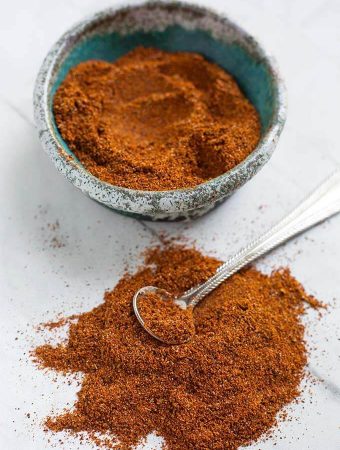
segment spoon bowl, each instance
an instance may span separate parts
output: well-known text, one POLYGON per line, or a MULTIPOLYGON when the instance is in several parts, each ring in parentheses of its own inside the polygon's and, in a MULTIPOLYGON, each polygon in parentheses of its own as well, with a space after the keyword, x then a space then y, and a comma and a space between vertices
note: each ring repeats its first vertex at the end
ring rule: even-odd
POLYGON ((193 318, 188 309, 188 303, 180 298, 176 298, 166 290, 153 286, 145 286, 137 291, 133 298, 133 309, 138 321, 145 330, 156 339, 166 344, 177 345, 188 342, 194 334, 194 327, 193 318), (146 302, 148 298, 153 300, 154 304, 156 299, 156 310, 151 311, 151 319, 145 317, 145 311, 141 306, 142 301, 146 302), (180 331, 172 329, 171 325, 176 324, 176 320, 180 327, 180 331), (161 316, 161 305, 165 311, 163 312, 169 316, 161 316), (166 326, 168 326, 168 333, 164 333, 166 326), (160 302, 165 302, 162 306, 160 302), (166 320, 164 324, 161 321, 166 320))
POLYGON ((163 289, 152 286, 145 286, 138 290, 135 294, 133 298, 133 309, 136 316, 139 322, 144 329, 155 338, 163 342, 162 338, 155 334, 154 331, 147 326, 140 312, 139 307, 139 302, 141 298, 146 296, 151 293, 157 295, 161 299, 165 301, 173 301, 173 297, 170 293, 163 289))

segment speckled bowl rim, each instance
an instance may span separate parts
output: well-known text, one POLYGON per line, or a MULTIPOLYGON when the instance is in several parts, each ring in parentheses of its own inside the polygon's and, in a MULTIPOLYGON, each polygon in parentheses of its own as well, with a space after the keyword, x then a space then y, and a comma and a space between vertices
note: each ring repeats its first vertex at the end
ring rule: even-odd
POLYGON ((179 213, 197 209, 222 199, 234 190, 232 186, 240 187, 256 173, 258 169, 252 170, 253 166, 259 165, 256 161, 263 155, 272 153, 285 123, 287 106, 286 91, 285 85, 280 75, 277 63, 274 57, 266 52, 260 44, 248 33, 224 15, 211 9, 192 3, 184 2, 151 1, 137 0, 121 3, 93 14, 77 23, 61 36, 48 53, 39 71, 35 85, 34 94, 34 109, 35 119, 40 138, 45 149, 59 170, 77 187, 94 199, 103 204, 120 211, 140 215, 152 215, 152 205, 157 205, 157 214, 179 213), (113 16, 119 12, 148 5, 162 7, 168 6, 189 9, 194 12, 203 13, 223 22, 233 29, 248 42, 265 63, 270 72, 274 84, 275 100, 275 107, 270 126, 262 136, 256 148, 246 159, 229 171, 217 177, 191 188, 172 190, 154 191, 138 190, 112 185, 97 178, 84 168, 74 162, 73 158, 65 152, 53 126, 53 120, 48 101, 49 92, 54 72, 62 57, 64 51, 74 42, 78 42, 79 35, 92 26, 113 16))

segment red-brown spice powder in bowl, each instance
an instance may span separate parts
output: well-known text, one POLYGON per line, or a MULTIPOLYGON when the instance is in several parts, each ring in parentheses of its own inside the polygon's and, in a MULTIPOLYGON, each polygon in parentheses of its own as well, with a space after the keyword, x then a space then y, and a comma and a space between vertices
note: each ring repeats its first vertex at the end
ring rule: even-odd
POLYGON ((120 449, 130 449, 152 432, 165 437, 165 448, 172 450, 232 450, 255 441, 277 423, 277 415, 284 406, 297 398, 306 363, 306 349, 304 341, 304 327, 299 319, 307 306, 318 307, 319 303, 308 295, 286 268, 266 276, 253 268, 246 269, 234 275, 202 301, 194 310, 196 333, 188 344, 169 346, 156 340, 143 330, 133 313, 131 299, 137 290, 146 285, 155 285, 177 295, 206 279, 213 274, 220 262, 197 251, 179 246, 149 250, 144 266, 132 275, 125 275, 111 292, 106 292, 103 303, 91 311, 80 315, 77 323, 71 324, 67 342, 54 347, 48 344, 37 348, 33 355, 41 366, 65 372, 84 372, 84 377, 74 409, 46 420, 47 427, 55 432, 65 430, 75 433, 86 431, 94 442, 98 442, 98 433, 108 433, 117 437, 120 449))
POLYGON ((171 53, 155 49, 139 47, 112 63, 96 60, 84 62, 71 69, 55 94, 53 107, 56 123, 63 138, 76 156, 93 175, 113 185, 140 190, 158 191, 192 187, 226 172, 241 162, 255 149, 260 137, 260 122, 258 114, 253 106, 245 97, 232 77, 218 66, 206 60, 198 54, 185 52, 171 53))

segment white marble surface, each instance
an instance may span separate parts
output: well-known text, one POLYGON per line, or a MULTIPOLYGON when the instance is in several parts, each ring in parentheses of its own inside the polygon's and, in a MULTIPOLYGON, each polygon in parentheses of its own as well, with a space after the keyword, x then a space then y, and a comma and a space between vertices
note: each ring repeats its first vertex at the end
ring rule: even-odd
MULTIPOLYGON (((183 233, 207 251, 213 251, 223 258, 279 218, 340 162, 339 128, 340 74, 340 0, 229 0, 202 1, 228 14, 255 35, 276 55, 287 83, 289 98, 288 122, 276 152, 270 162, 258 175, 227 202, 209 215, 191 224, 146 224, 117 215, 87 198, 66 181, 55 169, 42 150, 33 126, 32 111, 32 89, 37 70, 48 49, 63 31, 86 14, 115 3, 107 0, 12 0, 2 4, 0 19, 0 119, 1 123, 0 142, 0 240, 1 244, 0 389, 0 448, 6 450, 78 449, 77 440, 65 439, 62 445, 42 431, 41 422, 50 411, 59 411, 75 398, 76 386, 60 385, 62 377, 43 373, 35 369, 28 357, 29 350, 41 340, 31 325, 54 318, 59 311, 70 313, 87 310, 100 302, 104 289, 112 287, 124 268, 124 260, 131 259, 162 230, 176 234, 183 233), (60 222, 60 230, 49 230, 47 223, 60 222), (53 237, 66 245, 53 249, 53 237)), ((275 252, 261 262, 264 269, 289 264, 293 272, 309 291, 332 306, 321 321, 312 313, 306 319, 309 323, 306 338, 311 349, 310 368, 316 377, 326 381, 308 385, 303 395, 304 401, 290 407, 292 421, 281 424, 272 440, 254 445, 252 449, 293 449, 340 449, 340 263, 340 215, 275 252)))

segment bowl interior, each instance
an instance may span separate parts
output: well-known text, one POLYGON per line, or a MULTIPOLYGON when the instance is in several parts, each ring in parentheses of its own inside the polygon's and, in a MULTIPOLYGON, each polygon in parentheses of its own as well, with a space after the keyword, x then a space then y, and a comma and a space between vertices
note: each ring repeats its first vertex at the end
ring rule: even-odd
MULTIPOLYGON (((53 97, 57 89, 71 68, 81 62, 92 59, 99 59, 111 62, 138 46, 153 47, 169 51, 186 51, 199 53, 209 60, 214 62, 234 76, 240 87, 259 113, 262 127, 262 136, 271 126, 276 107, 275 85, 270 67, 262 55, 251 49, 241 41, 245 39, 242 34, 239 41, 235 39, 230 42, 218 40, 210 32, 199 29, 188 29, 178 25, 171 25, 160 31, 140 31, 129 34, 114 32, 105 32, 101 29, 98 33, 92 31, 88 34, 80 35, 73 40, 72 44, 57 68, 49 98, 49 105, 52 119, 53 117, 53 97)), ((53 120, 54 130, 66 152, 76 158, 61 137, 53 120)))

